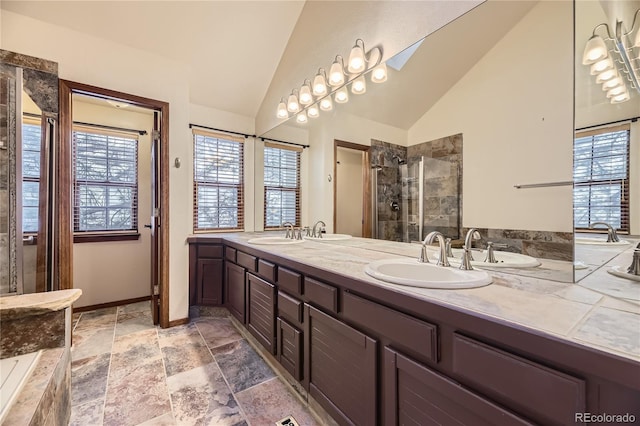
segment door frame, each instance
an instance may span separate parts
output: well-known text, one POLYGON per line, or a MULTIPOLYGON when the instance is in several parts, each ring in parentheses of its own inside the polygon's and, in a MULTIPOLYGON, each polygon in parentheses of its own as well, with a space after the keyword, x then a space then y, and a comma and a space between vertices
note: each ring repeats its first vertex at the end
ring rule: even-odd
POLYGON ((159 321, 162 328, 170 327, 169 316, 169 119, 169 103, 76 82, 59 79, 59 142, 56 146, 53 153, 56 161, 55 186, 57 193, 54 209, 54 257, 54 280, 57 289, 73 289, 73 267, 72 184, 72 97, 74 93, 122 101, 141 107, 147 108, 161 112, 161 134, 159 160, 160 175, 156 183, 160 189, 158 258, 151 260, 159 263, 159 275, 158 279, 160 303, 159 310, 159 321))
POLYGON ((365 238, 371 238, 372 228, 371 183, 370 151, 371 147, 359 144, 334 139, 333 160, 334 158, 333 171, 333 232, 336 233, 337 219, 337 186, 338 182, 337 171, 337 153, 338 147, 346 148, 363 152, 362 177, 363 175, 363 193, 362 206, 363 210, 362 235, 365 238))

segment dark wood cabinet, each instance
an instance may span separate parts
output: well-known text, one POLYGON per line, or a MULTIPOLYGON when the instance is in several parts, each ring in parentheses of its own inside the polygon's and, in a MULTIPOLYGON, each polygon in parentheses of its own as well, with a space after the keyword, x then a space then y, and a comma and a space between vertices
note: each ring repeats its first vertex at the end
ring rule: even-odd
POLYGON ((277 345, 276 358, 283 368, 291 374, 294 379, 299 381, 303 378, 302 363, 302 356, 303 344, 302 339, 303 333, 295 327, 282 318, 277 318, 277 345))
POLYGON ((190 279, 189 283, 190 291, 189 301, 190 305, 217 306, 223 304, 223 272, 224 266, 222 245, 200 245, 196 246, 192 245, 190 248, 190 279))
POLYGON ((304 357, 304 383, 310 394, 314 398, 341 424, 372 425, 377 424, 376 388, 377 384, 377 341, 305 303, 304 357))
POLYGON ((459 384, 390 348, 384 347, 383 373, 385 376, 383 393, 384 403, 384 424, 389 426, 404 425, 472 425, 476 426, 505 425, 531 425, 534 424, 483 397, 466 389, 459 384))
POLYGON ((247 313, 246 318, 247 328, 256 339, 274 355, 276 351, 276 289, 274 285, 248 272, 247 277, 247 313))
POLYGON ((242 324, 246 324, 245 313, 245 298, 246 292, 245 269, 242 267, 230 262, 225 262, 225 297, 226 305, 231 314, 235 316, 242 324))

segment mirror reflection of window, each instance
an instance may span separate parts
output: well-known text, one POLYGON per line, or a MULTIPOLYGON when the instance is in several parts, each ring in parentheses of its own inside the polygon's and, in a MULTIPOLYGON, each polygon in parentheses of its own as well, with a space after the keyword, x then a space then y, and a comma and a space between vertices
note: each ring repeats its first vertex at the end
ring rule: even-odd
POLYGON ((41 123, 40 118, 24 117, 22 129, 22 196, 23 207, 22 212, 22 233, 29 235, 35 235, 38 231, 38 219, 40 179, 41 172, 40 167, 41 145, 42 138, 41 123))
POLYGON ((574 221, 576 230, 587 230, 592 222, 606 222, 621 232, 629 232, 629 161, 630 125, 626 125, 599 129, 576 134, 574 145, 574 221))

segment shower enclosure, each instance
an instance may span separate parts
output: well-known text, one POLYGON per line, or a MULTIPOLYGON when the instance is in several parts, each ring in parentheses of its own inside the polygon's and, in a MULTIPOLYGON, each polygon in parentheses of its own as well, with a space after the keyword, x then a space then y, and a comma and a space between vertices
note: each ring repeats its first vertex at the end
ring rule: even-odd
POLYGON ((461 183, 459 165, 453 161, 420 156, 406 161, 399 161, 392 166, 372 166, 372 176, 373 230, 372 234, 374 238, 406 242, 421 241, 430 231, 439 231, 446 237, 454 239, 460 238, 461 226, 461 183))

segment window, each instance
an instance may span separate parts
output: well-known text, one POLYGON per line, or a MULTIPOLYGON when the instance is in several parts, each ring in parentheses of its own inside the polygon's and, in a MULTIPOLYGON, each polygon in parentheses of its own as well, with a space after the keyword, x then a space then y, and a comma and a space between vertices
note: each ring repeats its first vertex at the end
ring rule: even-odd
POLYGON ((273 144, 265 143, 264 156, 264 213, 265 220, 264 225, 265 229, 274 228, 281 228, 284 222, 290 222, 295 226, 300 226, 300 149, 291 148, 273 144))
POLYGON ((74 183, 74 233, 79 234, 105 234, 122 233, 122 231, 138 232, 138 135, 105 130, 89 127, 74 127, 73 137, 74 183))
POLYGON ((22 132, 22 201, 23 205, 22 224, 22 232, 26 234, 36 234, 38 230, 39 195, 40 183, 40 162, 41 140, 41 124, 39 119, 24 118, 22 132))
POLYGON ((243 179, 243 138, 193 129, 194 147, 194 231, 243 230, 244 226, 243 179))
POLYGON ((574 146, 574 226, 578 229, 588 229, 591 222, 602 221, 607 222, 620 231, 629 232, 629 152, 630 130, 629 125, 612 128, 600 129, 576 134, 574 146))

